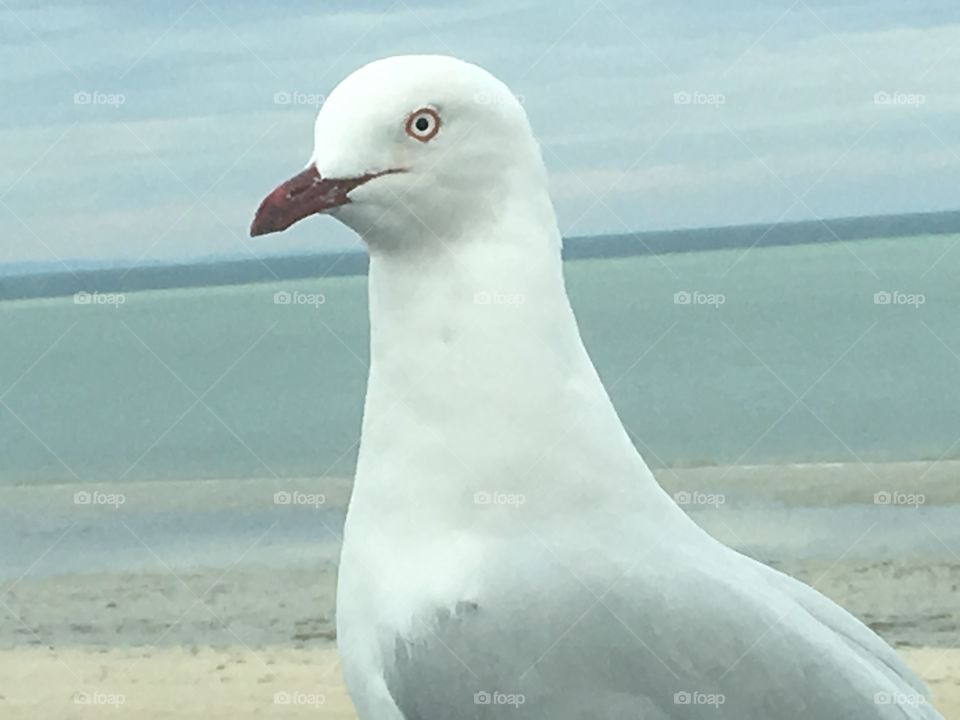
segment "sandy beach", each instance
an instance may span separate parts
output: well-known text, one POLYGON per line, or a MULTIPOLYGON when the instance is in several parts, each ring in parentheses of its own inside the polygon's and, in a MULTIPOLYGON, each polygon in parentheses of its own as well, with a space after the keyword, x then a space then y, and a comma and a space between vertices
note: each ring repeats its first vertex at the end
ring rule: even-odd
MULTIPOLYGON (((95 717, 106 711, 144 720, 211 720, 244 717, 299 717, 354 718, 353 710, 342 683, 335 645, 334 607, 335 567, 327 563, 283 569, 253 566, 192 572, 173 577, 167 573, 73 575, 23 580, 4 597, 5 610, 17 620, 0 626, 0 717, 16 720, 67 720, 95 717)), ((960 563, 924 563, 805 560, 778 564, 850 608, 895 646, 910 666, 929 683, 932 700, 948 720, 960 719, 960 650, 951 648, 957 637, 956 590, 960 585, 960 563)))
MULTIPOLYGON (((0 676, 4 679, 0 712, 8 720, 71 720, 99 716, 134 717, 140 720, 224 720, 243 717, 324 718, 346 720, 356 717, 341 680, 336 652, 334 648, 296 649, 271 647, 254 651, 242 648, 187 650, 183 648, 147 651, 131 648, 96 651, 74 649, 55 652, 35 649, 0 652, 0 676)), ((933 702, 948 720, 960 719, 960 650, 911 649, 901 651, 905 660, 929 682, 933 702)))
MULTIPOLYGON (((6 556, 0 594, 0 718, 70 720, 114 712, 144 720, 255 717, 355 717, 340 678, 335 631, 336 558, 349 481, 325 478, 307 480, 102 485, 89 491, 124 495, 124 504, 111 508, 76 507, 71 486, 0 489, 6 528, 19 552, 6 556), (274 501, 276 493, 324 500, 320 506, 274 501)), ((955 519, 960 502, 960 467, 954 463, 931 464, 675 469, 657 472, 660 480, 700 525, 728 544, 810 584, 857 615, 894 646, 930 687, 932 700, 947 720, 960 720, 960 621, 956 601, 960 582, 960 532, 955 519), (874 500, 878 494, 903 491, 924 497, 912 507, 874 500)))

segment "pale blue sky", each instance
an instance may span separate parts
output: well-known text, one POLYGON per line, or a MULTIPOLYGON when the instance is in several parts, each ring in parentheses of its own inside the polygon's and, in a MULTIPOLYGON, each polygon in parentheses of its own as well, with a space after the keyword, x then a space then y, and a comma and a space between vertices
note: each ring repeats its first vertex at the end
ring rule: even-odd
POLYGON ((520 93, 543 144, 562 230, 568 235, 960 208, 960 9, 954 0, 907 4, 896 0, 673 2, 596 1, 453 3, 429 1, 240 3, 212 0, 153 3, 0 1, 0 238, 0 262, 112 258, 150 260, 259 252, 341 248, 356 241, 330 218, 310 219, 280 236, 250 240, 245 234, 254 208, 274 183, 301 168, 310 151, 314 106, 274 102, 278 93, 321 96, 358 65, 389 54, 430 52, 451 53, 486 66, 520 93))

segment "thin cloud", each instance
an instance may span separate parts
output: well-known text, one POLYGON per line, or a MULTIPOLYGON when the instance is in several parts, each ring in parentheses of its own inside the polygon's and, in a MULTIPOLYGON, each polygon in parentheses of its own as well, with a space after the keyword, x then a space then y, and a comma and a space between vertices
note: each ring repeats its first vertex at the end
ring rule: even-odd
MULTIPOLYGON (((127 3, 36 5, 13 1, 0 22, 0 78, 10 100, 0 108, 0 141, 6 149, 0 184, 10 211, 1 211, 0 261, 64 258, 180 258, 248 252, 241 238, 257 201, 270 184, 301 165, 311 149, 313 106, 277 104, 278 92, 322 97, 350 70, 376 57, 403 52, 452 52, 489 67, 521 95, 545 151, 562 226, 579 234, 776 220, 818 178, 807 207, 787 213, 787 219, 816 213, 843 215, 950 208, 960 172, 960 94, 954 76, 960 32, 952 6, 938 2, 907 9, 892 0, 842 4, 813 0, 775 5, 745 0, 722 7, 700 0, 681 7, 607 0, 583 16, 586 5, 564 1, 545 14, 538 3, 494 3, 462 10, 437 2, 372 2, 328 4, 292 3, 281 13, 210 0, 196 6, 131 8, 127 3), (68 133, 53 153, 43 154, 66 129, 68 133), (877 93, 887 93, 898 100, 884 105, 877 93), (77 92, 101 99, 84 105, 77 92), (43 238, 39 244, 20 220, 43 238)), ((269 251, 340 248, 354 243, 347 231, 320 218, 271 241, 269 251)))

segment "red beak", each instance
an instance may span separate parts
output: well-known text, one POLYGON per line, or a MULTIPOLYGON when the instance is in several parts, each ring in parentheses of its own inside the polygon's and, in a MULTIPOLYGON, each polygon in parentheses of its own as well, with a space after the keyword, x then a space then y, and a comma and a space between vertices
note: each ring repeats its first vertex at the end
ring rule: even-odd
POLYGON ((348 178, 322 178, 315 165, 310 165, 307 169, 282 183, 261 202, 250 228, 250 235, 254 237, 284 230, 300 220, 311 215, 325 212, 337 207, 350 203, 348 193, 357 187, 377 177, 403 170, 390 170, 348 178))

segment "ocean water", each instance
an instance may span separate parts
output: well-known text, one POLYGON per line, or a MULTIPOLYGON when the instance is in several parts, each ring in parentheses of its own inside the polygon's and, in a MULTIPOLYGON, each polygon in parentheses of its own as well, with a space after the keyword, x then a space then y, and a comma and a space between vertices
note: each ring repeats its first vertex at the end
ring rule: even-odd
MULTIPOLYGON (((568 287, 586 344, 637 446, 653 466, 674 465, 909 460, 960 456, 960 236, 937 236, 567 262, 568 287)), ((0 302, 0 481, 1 485, 349 475, 355 462, 368 355, 365 277, 345 277, 247 286, 141 292, 79 305, 69 298, 0 302), (296 300, 288 304, 274 302, 278 292, 296 300)))

